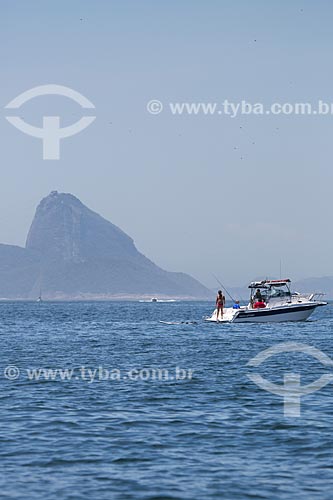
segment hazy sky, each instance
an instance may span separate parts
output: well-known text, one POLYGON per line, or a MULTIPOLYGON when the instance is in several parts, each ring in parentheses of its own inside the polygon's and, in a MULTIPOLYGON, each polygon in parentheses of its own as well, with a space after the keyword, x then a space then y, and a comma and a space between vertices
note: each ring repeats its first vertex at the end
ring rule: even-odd
MULTIPOLYGON (((184 101, 222 102, 226 100, 271 103, 333 101, 332 30, 332 1, 247 0, 241 1, 72 0, 2 0, 0 4, 1 101, 0 131, 1 137, 0 242, 23 245, 38 201, 52 190, 70 192, 132 236, 138 249, 164 269, 188 272, 209 286, 215 286, 212 272, 231 285, 241 285, 258 276, 279 275, 279 263, 282 258, 283 274, 296 278, 333 274, 332 197, 333 116, 180 116, 173 116, 167 108, 167 102, 184 101), (21 133, 6 121, 4 106, 21 92, 42 84, 66 85, 80 92, 95 104, 97 119, 86 131, 62 142, 60 161, 42 161, 42 141, 21 133), (161 114, 154 116, 147 113, 146 104, 150 99, 159 99, 166 107, 161 114)), ((28 122, 41 126, 43 115, 60 115, 63 124, 73 123, 86 113, 77 105, 64 97, 39 97, 24 105, 18 113, 28 122)))

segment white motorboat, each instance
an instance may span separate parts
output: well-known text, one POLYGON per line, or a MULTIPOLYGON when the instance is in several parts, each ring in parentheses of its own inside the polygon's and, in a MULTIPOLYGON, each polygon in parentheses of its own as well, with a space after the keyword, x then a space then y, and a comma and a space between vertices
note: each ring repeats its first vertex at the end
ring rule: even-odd
POLYGON ((264 280, 250 283, 249 287, 251 291, 249 304, 236 309, 232 307, 224 308, 223 313, 223 318, 220 313, 217 319, 217 309, 215 309, 211 317, 204 318, 206 321, 228 323, 261 322, 306 321, 317 307, 327 305, 327 303, 319 299, 324 295, 320 293, 302 294, 295 292, 291 292, 291 279, 283 280, 264 280))

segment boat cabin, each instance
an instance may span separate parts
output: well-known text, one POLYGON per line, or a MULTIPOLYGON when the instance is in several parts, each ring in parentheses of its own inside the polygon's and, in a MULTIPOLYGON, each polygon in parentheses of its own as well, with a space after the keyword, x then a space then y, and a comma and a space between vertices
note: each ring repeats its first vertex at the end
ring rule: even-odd
POLYGON ((275 300, 280 301, 287 302, 291 300, 290 279, 286 279, 284 280, 264 280, 250 283, 249 287, 251 291, 250 296, 250 302, 251 306, 261 298, 267 304, 275 300))

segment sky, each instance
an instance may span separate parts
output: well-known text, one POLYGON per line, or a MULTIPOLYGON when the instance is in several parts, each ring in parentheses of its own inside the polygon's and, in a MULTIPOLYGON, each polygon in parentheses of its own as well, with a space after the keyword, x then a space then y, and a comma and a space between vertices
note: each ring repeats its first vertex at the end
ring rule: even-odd
POLYGON ((332 194, 333 115, 224 115, 172 115, 169 102, 241 102, 260 103, 333 102, 332 27, 333 3, 325 0, 311 1, 171 0, 167 2, 146 0, 58 0, 52 3, 41 0, 1 0, 0 7, 1 103, 0 124, 1 147, 0 220, 0 243, 23 245, 38 202, 53 190, 72 193, 88 206, 120 227, 133 238, 138 249, 165 270, 188 272, 209 287, 216 287, 213 273, 230 286, 241 286, 255 278, 280 275, 280 262, 283 276, 295 279, 314 276, 333 275, 332 194), (87 114, 97 118, 85 131, 61 141, 60 160, 42 160, 42 140, 23 134, 5 119, 9 114, 20 116, 28 123, 41 127, 45 116, 60 116, 62 126, 70 125, 87 114), (24 91, 45 84, 62 85, 78 91, 95 105, 95 110, 83 110, 78 104, 63 96, 35 97, 16 111, 4 109, 9 102, 24 91), (154 115, 148 112, 146 103, 156 99, 163 103, 163 112, 154 115))

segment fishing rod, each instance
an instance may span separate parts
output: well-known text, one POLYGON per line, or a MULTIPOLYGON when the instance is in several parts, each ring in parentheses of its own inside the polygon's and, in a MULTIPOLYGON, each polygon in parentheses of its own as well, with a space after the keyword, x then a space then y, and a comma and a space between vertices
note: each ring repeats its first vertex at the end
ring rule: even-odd
POLYGON ((213 276, 222 288, 234 303, 235 303, 235 300, 228 291, 217 277, 213 274, 212 274, 213 276))

